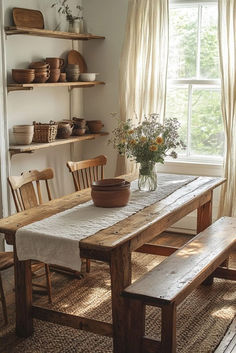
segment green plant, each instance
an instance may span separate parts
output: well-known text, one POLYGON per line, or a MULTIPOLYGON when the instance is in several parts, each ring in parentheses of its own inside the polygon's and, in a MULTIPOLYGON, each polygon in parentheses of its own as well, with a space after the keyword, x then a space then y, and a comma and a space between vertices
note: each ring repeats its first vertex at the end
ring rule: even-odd
POLYGON ((180 124, 177 119, 174 118, 166 119, 163 124, 159 123, 159 114, 150 114, 149 116, 145 116, 143 122, 136 125, 133 124, 131 120, 124 122, 118 119, 118 127, 112 130, 113 136, 109 141, 118 151, 121 155, 125 155, 130 158, 141 164, 150 161, 156 163, 164 163, 164 159, 167 155, 173 158, 177 158, 176 147, 185 148, 185 145, 179 137, 178 131, 180 124))
POLYGON ((54 7, 58 7, 58 13, 61 14, 66 15, 66 19, 69 21, 73 21, 77 19, 82 20, 83 18, 82 13, 83 7, 79 5, 76 5, 77 13, 77 15, 73 15, 72 11, 69 5, 68 4, 68 0, 57 0, 51 5, 52 9, 54 7))

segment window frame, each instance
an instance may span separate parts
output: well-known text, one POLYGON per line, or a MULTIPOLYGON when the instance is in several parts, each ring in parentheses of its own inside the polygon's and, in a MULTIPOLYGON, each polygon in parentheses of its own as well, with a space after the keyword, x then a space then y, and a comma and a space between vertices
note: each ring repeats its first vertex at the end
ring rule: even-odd
MULTIPOLYGON (((170 0, 170 8, 179 8, 194 7, 198 6, 198 30, 197 45, 196 68, 196 77, 191 79, 192 78, 174 79, 167 79, 167 93, 169 88, 173 87, 177 88, 182 86, 188 89, 188 106, 187 127, 187 147, 186 154, 178 153, 178 160, 181 162, 193 163, 197 163, 201 162, 205 163, 221 165, 223 162, 223 156, 197 155, 192 156, 190 152, 191 148, 191 128, 192 110, 191 108, 193 87, 202 86, 207 89, 215 89, 221 91, 221 79, 208 79, 196 78, 200 76, 200 66, 201 32, 202 6, 211 5, 217 5, 217 0, 210 0, 206 1, 202 0, 195 1, 191 0, 170 0)), ((170 161, 169 157, 166 161, 170 161)))

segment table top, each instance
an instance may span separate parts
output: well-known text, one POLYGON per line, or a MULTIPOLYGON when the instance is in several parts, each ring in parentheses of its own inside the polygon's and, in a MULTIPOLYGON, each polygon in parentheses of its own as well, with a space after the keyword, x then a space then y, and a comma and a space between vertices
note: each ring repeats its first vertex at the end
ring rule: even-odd
MULTIPOLYGON (((156 236, 193 210, 201 206, 200 199, 202 203, 206 202, 207 194, 215 188, 225 182, 225 178, 215 177, 198 177, 198 178, 174 192, 167 197, 146 208, 106 229, 102 230, 91 236, 80 241, 80 248, 85 250, 88 249, 108 251, 130 240, 131 251, 139 246, 138 234, 147 238, 155 231, 156 236)), ((7 242, 14 245, 15 234, 18 229, 32 223, 46 218, 85 202, 91 199, 90 189, 86 189, 48 202, 30 209, 13 215, 6 218, 0 219, 0 232, 5 234, 7 242)), ((130 181, 135 179, 138 175, 126 175, 125 178, 130 181)), ((140 238, 140 244, 142 244, 142 240, 140 238)))

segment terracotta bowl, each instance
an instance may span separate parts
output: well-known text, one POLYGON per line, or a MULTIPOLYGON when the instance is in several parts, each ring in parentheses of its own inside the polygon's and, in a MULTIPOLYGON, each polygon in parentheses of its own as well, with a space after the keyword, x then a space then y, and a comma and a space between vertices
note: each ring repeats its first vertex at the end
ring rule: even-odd
POLYGON ((58 81, 60 77, 60 73, 61 75, 60 69, 51 69, 50 72, 50 76, 48 80, 48 82, 53 83, 59 82, 58 81))
POLYGON ((48 80, 50 76, 49 72, 39 72, 41 73, 36 72, 35 74, 35 78, 34 82, 37 83, 44 83, 48 80))
POLYGON ((104 125, 100 120, 89 120, 91 121, 87 121, 87 124, 89 129, 91 133, 99 133, 104 125))
POLYGON ((91 194, 91 196, 95 206, 98 207, 110 208, 117 207, 122 207, 127 205, 129 201, 130 197, 130 184, 129 182, 125 182, 125 186, 122 187, 122 185, 118 186, 114 186, 104 187, 104 189, 98 190, 96 188, 92 187, 91 194))
POLYGON ((93 182, 92 185, 93 188, 106 187, 115 187, 123 185, 125 185, 125 179, 117 178, 111 178, 107 179, 104 179, 96 181, 93 182))
POLYGON ((13 69, 12 72, 12 77, 15 82, 20 83, 29 83, 33 82, 35 78, 35 74, 34 70, 19 70, 13 69))
POLYGON ((43 61, 39 61, 41 62, 32 62, 29 66, 29 68, 38 69, 50 69, 50 65, 47 63, 43 61))

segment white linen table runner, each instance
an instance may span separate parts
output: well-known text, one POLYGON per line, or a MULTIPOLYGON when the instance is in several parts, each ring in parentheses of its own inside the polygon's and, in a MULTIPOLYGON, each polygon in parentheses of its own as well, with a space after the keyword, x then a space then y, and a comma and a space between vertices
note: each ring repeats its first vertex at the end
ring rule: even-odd
POLYGON ((142 192, 138 190, 137 180, 131 183, 131 199, 128 205, 124 207, 114 208, 104 208, 94 207, 92 200, 84 203, 50 217, 18 229, 16 233, 16 247, 19 260, 25 260, 32 259, 41 261, 45 263, 58 265, 81 271, 81 263, 79 247, 79 241, 98 232, 111 226, 120 221, 166 197, 178 189, 198 178, 193 176, 169 174, 158 174, 158 189, 152 192, 142 192))

